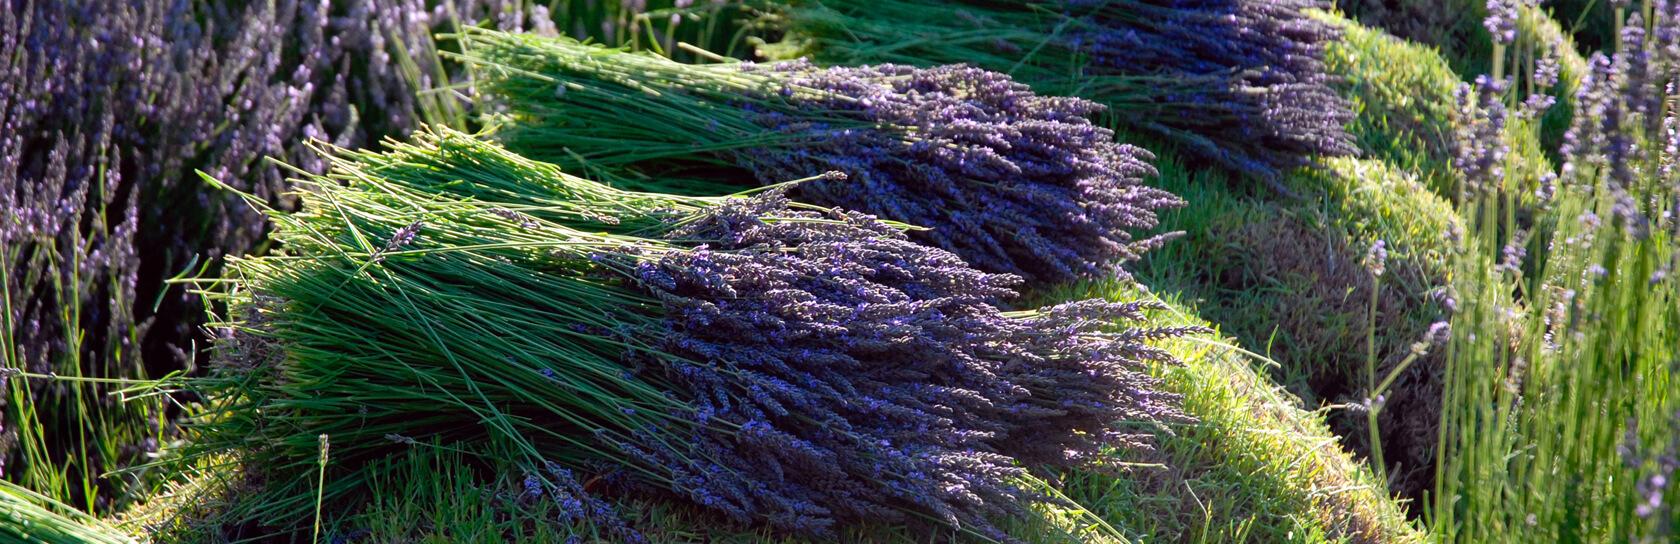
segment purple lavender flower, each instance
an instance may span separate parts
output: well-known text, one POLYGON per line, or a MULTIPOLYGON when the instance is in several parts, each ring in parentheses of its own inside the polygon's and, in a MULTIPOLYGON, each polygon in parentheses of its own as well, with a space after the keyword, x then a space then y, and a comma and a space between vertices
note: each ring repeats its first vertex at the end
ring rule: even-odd
MULTIPOLYGON (((1652 227, 1666 222, 1643 197, 1636 197, 1631 191, 1641 184, 1648 153, 1667 153, 1680 147, 1680 138, 1673 130, 1672 116, 1662 105, 1666 94, 1672 94, 1680 74, 1680 48, 1674 44, 1680 33, 1672 28, 1680 22, 1680 3, 1664 0, 1653 2, 1654 32, 1647 34, 1642 13, 1632 13, 1623 28, 1620 49, 1612 55, 1596 54, 1589 59, 1587 71, 1576 94, 1577 112, 1559 150, 1564 159, 1560 174, 1563 179, 1591 187, 1601 175, 1613 204, 1614 220, 1629 234, 1644 237, 1652 227), (1647 147, 1641 139, 1656 137, 1657 141, 1647 147)), ((1661 175, 1670 173, 1669 159, 1655 161, 1661 175)), ((1672 183, 1659 188, 1672 192, 1672 183)))
POLYGON ((1495 43, 1502 45, 1509 45, 1515 41, 1519 14, 1518 9, 1518 0, 1486 0, 1486 7, 1487 14, 1483 21, 1483 26, 1492 36, 1495 43))
POLYGON ((1532 82, 1537 88, 1546 89, 1555 86, 1559 81, 1561 65, 1556 54, 1545 54, 1536 60, 1534 71, 1532 75, 1532 82))
POLYGON ((1623 439, 1617 449, 1627 467, 1642 474, 1633 484, 1638 496, 1633 513, 1640 518, 1657 518, 1657 533, 1647 536, 1660 539, 1672 530, 1664 516, 1676 509, 1670 502, 1673 498, 1669 491, 1680 467, 1680 412, 1675 412, 1667 422, 1658 421, 1653 423, 1666 423, 1669 440, 1665 441, 1643 442, 1639 436, 1640 421, 1636 419, 1629 420, 1623 439))
POLYGON ((1336 80, 1325 72, 1322 58, 1325 45, 1341 38, 1336 30, 1308 16, 1306 11, 1328 7, 1318 0, 1221 0, 1210 2, 1185 2, 1177 0, 1070 0, 1066 4, 1073 15, 1086 14, 1069 39, 1071 51, 1092 56, 1092 64, 1084 71, 1089 75, 1168 75, 1184 88, 1154 99, 1165 114, 1138 128, 1165 136, 1191 152, 1217 161, 1237 171, 1269 180, 1306 163, 1310 157, 1352 155, 1357 149, 1344 127, 1354 118, 1349 104, 1330 86, 1336 80))
POLYGON ((1385 274, 1388 255, 1385 241, 1378 240, 1370 246, 1364 259, 1363 263, 1367 270, 1375 277, 1380 277, 1385 274))
POLYGON ((1462 84, 1456 94, 1460 121, 1453 140, 1455 151, 1452 164, 1463 174, 1466 192, 1494 190, 1503 184, 1505 161, 1510 149, 1504 138, 1507 111, 1502 98, 1507 85, 1506 81, 1498 81, 1484 75, 1477 78, 1475 85, 1462 84))
POLYGON ((418 220, 402 228, 397 230, 388 240, 383 250, 388 252, 398 250, 411 244, 423 226, 423 222, 418 220))

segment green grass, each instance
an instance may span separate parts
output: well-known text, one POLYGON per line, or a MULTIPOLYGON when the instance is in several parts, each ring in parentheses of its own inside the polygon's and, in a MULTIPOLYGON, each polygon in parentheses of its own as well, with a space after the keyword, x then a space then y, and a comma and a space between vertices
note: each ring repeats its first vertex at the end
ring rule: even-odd
MULTIPOLYGON (((1400 365, 1440 312, 1427 292, 1445 283, 1445 233, 1457 227, 1451 206, 1407 173, 1369 158, 1328 160, 1322 168, 1299 171, 1287 181, 1299 199, 1278 199, 1268 193, 1246 193, 1234 188, 1215 173, 1188 171, 1170 157, 1162 156, 1158 185, 1186 198, 1189 206, 1162 214, 1163 230, 1181 230, 1185 236, 1146 256, 1136 268, 1135 275, 1158 292, 1175 294, 1193 311, 1239 341, 1279 363, 1269 374, 1310 406, 1329 406, 1323 417, 1361 455, 1369 453, 1365 416, 1339 407, 1364 400, 1372 382, 1366 366, 1374 340, 1378 376, 1385 376, 1400 365), (1384 240, 1389 252, 1387 272, 1379 282, 1360 262, 1375 241, 1384 240), (1377 334, 1370 339, 1373 294, 1379 311, 1377 334)), ((1397 475, 1394 489, 1414 499, 1429 483, 1433 420, 1439 404, 1436 357, 1412 363, 1386 395, 1393 410, 1382 411, 1380 425, 1390 450, 1388 471, 1397 475)))
POLYGON ((1459 83, 1457 76, 1436 50, 1399 39, 1332 14, 1321 14, 1320 18, 1338 26, 1345 38, 1326 49, 1326 69, 1343 79, 1341 88, 1356 112, 1355 123, 1350 128, 1367 158, 1381 160, 1402 170, 1416 173, 1427 185, 1441 194, 1448 195, 1456 186, 1456 176, 1450 164, 1455 90, 1459 83))
MULTIPOLYGON (((1117 479, 1085 474, 1066 477, 1068 495, 1121 527, 1148 528, 1156 540, 1179 542, 1288 542, 1344 541, 1366 542, 1421 542, 1424 535, 1408 524, 1402 511, 1364 466, 1350 458, 1324 423, 1321 412, 1303 410, 1298 399, 1275 385, 1259 367, 1267 362, 1227 337, 1218 335, 1170 341, 1167 348, 1186 362, 1183 366, 1157 369, 1168 390, 1184 395, 1185 409, 1200 421, 1173 429, 1173 434, 1157 434, 1158 452, 1147 459, 1162 466, 1134 468, 1130 478, 1117 479)), ((1173 309, 1156 316, 1161 324, 1208 325, 1168 295, 1151 295, 1135 286, 1105 280, 1051 290, 1050 298, 1102 297, 1117 300, 1146 296, 1157 296, 1173 309)))
MULTIPOLYGON (((1400 0, 1396 2, 1356 0, 1340 3, 1339 8, 1370 28, 1383 29, 1412 43, 1440 51, 1446 67, 1457 74, 1456 81, 1469 81, 1482 74, 1491 73, 1493 65, 1491 37, 1481 25, 1485 12, 1485 2, 1478 0, 1400 0)), ((1548 14, 1547 9, 1521 4, 1517 40, 1509 49, 1505 63, 1512 68, 1507 73, 1532 73, 1534 58, 1550 54, 1559 60, 1559 83, 1547 89, 1519 88, 1520 93, 1541 92, 1556 97, 1558 102, 1541 120, 1542 125, 1539 140, 1548 157, 1555 161, 1558 147, 1573 115, 1574 92, 1587 67, 1570 31, 1573 22, 1561 22, 1548 14)), ((1396 69, 1411 70, 1410 66, 1394 63, 1396 69)))
MULTIPOLYGON (((1321 13, 1316 16, 1341 28, 1345 39, 1326 49, 1326 69, 1343 79, 1342 90, 1355 107, 1356 121, 1350 129, 1368 158, 1379 159, 1419 177, 1427 186, 1446 198, 1455 198, 1459 187, 1458 176, 1451 162, 1457 114, 1455 94, 1463 79, 1440 49, 1398 39, 1380 30, 1360 25, 1335 14, 1321 13)), ((1584 62, 1574 54, 1560 64, 1559 101, 1541 121, 1544 128, 1540 139, 1528 127, 1533 121, 1513 122, 1506 133, 1508 143, 1512 146, 1514 178, 1522 187, 1533 188, 1542 172, 1551 170, 1557 144, 1570 118, 1573 92, 1584 62)), ((1554 25, 1534 24, 1533 28, 1556 30, 1554 25)), ((1532 15, 1522 20, 1529 24, 1536 20, 1532 15)))

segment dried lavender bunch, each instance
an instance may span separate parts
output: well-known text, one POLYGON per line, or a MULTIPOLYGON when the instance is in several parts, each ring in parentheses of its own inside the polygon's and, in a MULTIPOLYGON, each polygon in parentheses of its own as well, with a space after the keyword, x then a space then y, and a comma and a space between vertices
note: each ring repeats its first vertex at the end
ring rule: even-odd
MULTIPOLYGON (((285 501, 289 470, 313 471, 315 435, 331 435, 337 481, 353 486, 356 467, 390 452, 391 440, 513 443, 538 494, 578 498, 581 474, 616 482, 616 488, 680 497, 737 521, 817 536, 832 536, 838 527, 878 522, 957 527, 972 534, 1002 538, 990 520, 1017 513, 1041 495, 1024 487, 1030 465, 1070 466, 1105 445, 1139 445, 1119 430, 1128 422, 1182 421, 1175 396, 1157 391, 1144 365, 1171 360, 1147 341, 1188 331, 1137 325, 1148 303, 1078 302, 1031 312, 1004 313, 991 301, 1012 295, 1019 278, 976 271, 951 253, 912 242, 895 226, 856 212, 796 208, 777 190, 748 199, 685 199, 623 192, 570 176, 459 134, 443 133, 386 154, 335 152, 333 175, 310 180, 303 213, 273 215, 288 256, 233 261, 242 289, 234 293, 234 307, 250 316, 226 343, 230 356, 206 384, 224 400, 200 428, 201 446, 254 452, 276 471, 277 501, 260 502, 263 519, 308 519, 284 515, 314 502, 285 501), (527 181, 530 197, 490 200, 466 184, 438 184, 435 180, 508 175, 527 181), (586 200, 617 195, 630 204, 608 211, 585 203, 537 205, 554 186, 586 200)), ((633 533, 579 499, 571 513, 618 539, 633 533)), ((355 494, 348 486, 327 491, 336 500, 355 494)))
MULTIPOLYGON (((262 218, 228 196, 206 190, 192 171, 206 170, 250 193, 283 206, 286 184, 280 170, 259 160, 263 157, 292 157, 304 168, 318 167, 296 142, 308 136, 350 145, 410 128, 422 107, 412 88, 431 85, 427 72, 402 68, 392 50, 419 55, 432 47, 420 3, 288 1, 248 3, 6 0, 0 12, 0 250, 0 279, 10 304, 0 323, 5 366, 68 376, 129 377, 180 369, 200 318, 197 303, 177 292, 162 294, 162 278, 180 271, 194 259, 246 252, 261 242, 264 228, 262 218)), ((108 388, 15 379, 11 402, 31 405, 31 411, 9 410, 6 428, 40 430, 1 454, 8 477, 91 508, 97 499, 81 496, 84 486, 110 486, 99 475, 137 453, 143 435, 157 435, 161 414, 133 415, 103 394, 108 388), (96 445, 78 438, 85 433, 112 442, 96 445)))
POLYGON ((911 236, 953 252, 982 269, 1021 275, 1033 280, 1057 280, 1114 273, 1165 238, 1134 239, 1131 232, 1156 226, 1155 210, 1183 205, 1177 197, 1142 184, 1154 172, 1147 151, 1113 142, 1113 133, 1086 120, 1101 107, 1085 100, 1039 96, 1002 74, 958 65, 924 69, 893 65, 820 69, 805 63, 689 65, 557 39, 479 31, 463 36, 469 61, 483 66, 480 84, 508 114, 497 133, 513 150, 576 167, 622 185, 658 187, 665 190, 732 192, 728 182, 755 179, 764 185, 837 170, 845 177, 804 183, 793 190, 801 200, 861 211, 929 228, 911 236))
POLYGON ((1261 1, 1257 0, 1048 0, 1026 1, 964 0, 811 0, 774 13, 767 24, 787 32, 780 43, 761 46, 760 53, 776 58, 808 56, 820 64, 900 63, 921 66, 960 63, 1005 73, 1045 94, 1081 96, 1106 105, 1116 126, 1165 138, 1195 156, 1243 174, 1274 181, 1279 176, 1317 156, 1351 155, 1357 148, 1343 127, 1353 118, 1348 104, 1333 91, 1323 65, 1323 45, 1340 38, 1336 29, 1308 17, 1304 11, 1329 6, 1318 0, 1261 1))

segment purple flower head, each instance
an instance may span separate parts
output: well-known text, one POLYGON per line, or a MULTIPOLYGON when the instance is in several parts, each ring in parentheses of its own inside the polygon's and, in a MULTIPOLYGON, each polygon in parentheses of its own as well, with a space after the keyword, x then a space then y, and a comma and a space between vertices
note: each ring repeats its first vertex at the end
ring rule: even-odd
POLYGON ((1515 41, 1519 14, 1518 5, 1518 0, 1487 0, 1486 5, 1487 14, 1483 21, 1483 26, 1492 36, 1495 43, 1502 45, 1510 45, 1515 41))
POLYGON ((1504 138, 1507 113, 1502 97, 1507 87, 1507 82, 1480 75, 1474 85, 1462 84, 1456 93, 1459 121, 1453 141, 1455 152, 1452 163, 1462 173, 1466 184, 1463 190, 1471 192, 1492 190, 1504 184, 1504 165, 1511 148, 1504 138))
POLYGON ((1537 59, 1532 77, 1533 84, 1538 88, 1544 89, 1552 87, 1558 83, 1561 69, 1560 61, 1556 55, 1547 54, 1537 59))
POLYGON ((411 244, 423 226, 423 221, 417 220, 408 225, 395 231, 389 239, 383 249, 386 252, 399 250, 411 244))
POLYGON ((1369 248, 1363 261, 1366 268, 1373 276, 1380 277, 1385 273, 1388 255, 1386 244, 1383 240, 1376 240, 1369 248))

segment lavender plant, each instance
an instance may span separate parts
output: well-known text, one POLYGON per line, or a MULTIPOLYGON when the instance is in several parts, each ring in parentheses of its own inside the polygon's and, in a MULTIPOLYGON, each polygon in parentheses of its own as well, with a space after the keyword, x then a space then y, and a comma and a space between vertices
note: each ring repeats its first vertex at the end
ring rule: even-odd
POLYGON ((846 176, 800 184, 793 192, 807 202, 848 208, 926 227, 911 237, 951 251, 977 267, 1044 281, 1119 272, 1121 265, 1164 240, 1159 236, 1134 240, 1131 231, 1155 227, 1155 210, 1183 205, 1176 197, 1142 184, 1153 171, 1147 151, 1113 142, 1113 134, 1085 119, 1101 107, 1085 100, 1039 96, 1001 74, 960 66, 920 69, 894 65, 820 69, 805 63, 689 65, 557 39, 477 31, 463 36, 469 62, 482 66, 479 84, 507 113, 496 134, 514 150, 581 169, 621 185, 718 194, 740 190, 730 185, 751 179, 764 185, 836 170, 846 176))
POLYGON ((777 58, 808 56, 821 64, 899 63, 922 66, 961 63, 1007 74, 1045 94, 1086 97, 1109 107, 1108 119, 1119 127, 1164 138, 1192 156, 1274 183, 1279 176, 1317 156, 1349 155, 1356 150, 1344 127, 1353 116, 1345 101, 1334 92, 1321 62, 1324 44, 1339 38, 1334 28, 1306 16, 1305 10, 1326 6, 1316 1, 1057 0, 1012 2, 985 0, 813 0, 775 11, 766 24, 786 32, 782 42, 759 47, 762 54, 777 58))
POLYGON ((1144 365, 1171 358, 1147 342, 1191 329, 1130 326, 1151 303, 1075 302, 1028 312, 1001 312, 992 302, 1012 295, 1018 278, 976 271, 948 252, 913 243, 895 226, 856 212, 795 207, 778 190, 748 199, 704 199, 630 193, 573 177, 458 133, 440 132, 384 153, 330 151, 331 175, 308 177, 302 213, 271 213, 286 255, 233 260, 232 335, 221 342, 222 364, 206 389, 217 402, 197 429, 201 449, 248 452, 270 470, 271 499, 247 506, 258 519, 291 519, 313 504, 306 480, 288 475, 315 470, 316 436, 332 437, 331 501, 355 495, 355 468, 389 453, 396 443, 503 444, 527 467, 529 493, 559 501, 569 521, 591 520, 599 538, 635 539, 580 483, 601 481, 610 489, 675 496, 735 520, 810 535, 830 535, 839 525, 876 522, 958 527, 971 535, 1002 538, 990 521, 1044 498, 1024 484, 1032 465, 1068 466, 1106 445, 1140 446, 1126 431, 1141 422, 1184 420, 1174 395, 1158 392, 1144 365))
POLYGON ((294 142, 309 136, 349 145, 410 128, 427 102, 411 91, 439 81, 408 60, 430 50, 431 39, 418 1, 343 2, 287 1, 244 3, 8 0, 0 12, 0 277, 5 302, 0 321, 0 358, 8 370, 27 370, 32 376, 11 379, 5 423, 15 448, 0 449, 5 477, 90 510, 100 505, 99 492, 121 486, 99 475, 153 448, 167 424, 153 405, 118 406, 108 385, 70 385, 67 380, 135 377, 180 369, 191 348, 199 313, 195 302, 177 292, 162 292, 162 280, 201 258, 243 253, 259 245, 264 229, 261 217, 224 195, 207 191, 191 172, 200 168, 277 205, 286 205, 284 176, 260 157, 293 157, 305 168, 319 168, 294 142))
MULTIPOLYGON (((1506 114, 1524 109, 1495 61, 1495 72, 1463 95, 1462 111, 1473 118, 1459 139, 1458 166, 1473 183, 1461 206, 1470 229, 1455 260, 1453 289, 1457 304, 1448 356, 1446 400, 1432 524, 1445 542, 1671 542, 1680 513, 1665 484, 1673 469, 1673 431, 1680 404, 1673 387, 1680 342, 1680 286, 1672 276, 1679 262, 1680 188, 1674 168, 1680 141, 1680 2, 1652 0, 1628 10, 1615 51, 1593 55, 1576 98, 1577 114, 1560 151, 1566 162, 1535 193, 1544 208, 1529 222, 1515 216, 1516 202, 1503 169, 1504 141, 1481 138, 1482 128, 1498 126, 1506 114)), ((1502 43, 1494 43, 1495 55, 1505 54, 1502 43)))

